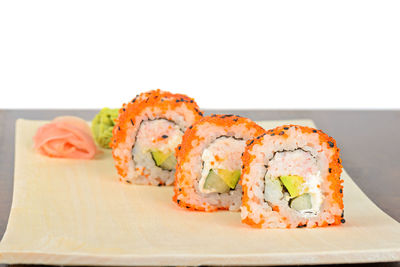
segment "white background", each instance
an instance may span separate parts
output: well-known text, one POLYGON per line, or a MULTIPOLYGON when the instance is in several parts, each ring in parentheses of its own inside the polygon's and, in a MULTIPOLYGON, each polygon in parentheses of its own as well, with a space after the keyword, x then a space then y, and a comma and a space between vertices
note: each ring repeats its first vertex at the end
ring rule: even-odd
POLYGON ((203 108, 400 108, 400 102, 396 92, 400 90, 400 1, 187 1, 31 1, 0 1, 0 108, 86 108, 117 107, 133 98, 139 92, 157 88, 188 94, 203 108))

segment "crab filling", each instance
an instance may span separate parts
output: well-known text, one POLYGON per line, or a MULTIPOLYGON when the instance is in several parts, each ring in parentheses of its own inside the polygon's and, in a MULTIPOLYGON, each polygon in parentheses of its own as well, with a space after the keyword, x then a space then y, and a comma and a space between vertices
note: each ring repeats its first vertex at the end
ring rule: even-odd
POLYGON ((155 166, 163 170, 170 171, 174 170, 176 164, 175 149, 181 142, 183 134, 182 130, 173 122, 163 119, 159 119, 155 120, 150 120, 142 122, 137 134, 135 144, 132 150, 132 155, 137 165, 148 167, 155 166))
POLYGON ((218 138, 205 149, 202 154, 203 168, 201 173, 201 177, 199 181, 199 191, 206 194, 211 193, 226 193, 236 189, 241 173, 241 155, 245 148, 245 141, 243 140, 232 137, 227 137, 223 136, 218 138))
POLYGON ((316 158, 312 156, 310 152, 300 149, 292 151, 285 151, 275 153, 274 157, 269 161, 265 178, 265 185, 264 196, 265 200, 273 206, 287 206, 305 216, 310 216, 317 215, 320 209, 322 203, 323 197, 321 190, 322 179, 316 158))

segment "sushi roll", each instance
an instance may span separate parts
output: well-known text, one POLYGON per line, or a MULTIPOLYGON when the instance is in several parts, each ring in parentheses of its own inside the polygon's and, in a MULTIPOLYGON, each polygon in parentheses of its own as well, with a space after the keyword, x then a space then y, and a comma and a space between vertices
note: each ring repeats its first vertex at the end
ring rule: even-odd
POLYGON ((175 164, 176 164, 175 151, 176 147, 181 143, 182 137, 187 127, 188 127, 201 118, 203 114, 193 99, 181 94, 174 94, 158 90, 154 90, 139 95, 119 110, 119 114, 114 126, 111 144, 113 157, 115 162, 115 166, 121 180, 130 183, 152 185, 170 185, 174 182, 175 164))
POLYGON ((241 211, 241 218, 243 222, 254 227, 265 228, 293 228, 325 226, 344 223, 343 212, 343 186, 340 177, 342 170, 341 161, 339 157, 339 150, 334 139, 321 131, 312 128, 294 125, 284 125, 268 131, 248 143, 242 158, 243 164, 242 180, 243 196, 241 211))
POLYGON ((241 202, 242 191, 239 182, 242 162, 241 157, 246 145, 246 141, 264 132, 264 130, 254 122, 249 119, 231 115, 213 115, 203 118, 197 122, 186 131, 182 139, 182 143, 177 149, 177 169, 175 175, 175 185, 174 189, 175 193, 173 200, 181 207, 192 210, 209 211, 214 211, 220 209, 239 210, 241 202))

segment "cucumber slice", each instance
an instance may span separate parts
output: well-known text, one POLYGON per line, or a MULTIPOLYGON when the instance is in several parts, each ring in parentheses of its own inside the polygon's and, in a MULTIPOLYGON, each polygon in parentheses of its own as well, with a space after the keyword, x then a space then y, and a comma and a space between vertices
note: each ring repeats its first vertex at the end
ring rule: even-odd
POLYGON ((306 193, 307 194, 303 194, 291 200, 290 205, 291 208, 296 210, 299 211, 309 210, 312 209, 311 196, 310 194, 306 193))
POLYGON ((241 172, 241 170, 230 171, 225 169, 217 169, 217 172, 220 177, 231 189, 235 189, 236 186, 240 178, 241 172))
POLYGON ((222 193, 226 193, 230 191, 230 188, 225 182, 214 170, 211 170, 206 178, 203 188, 215 192, 222 193))
POLYGON ((304 178, 300 176, 294 175, 290 175, 286 176, 281 176, 280 179, 283 184, 289 193, 291 197, 296 197, 300 195, 302 190, 302 186, 304 182, 304 178))
POLYGON ((156 166, 161 168, 165 170, 171 170, 175 169, 175 166, 177 162, 173 152, 165 153, 161 151, 157 150, 152 150, 151 153, 153 160, 154 161, 156 166))

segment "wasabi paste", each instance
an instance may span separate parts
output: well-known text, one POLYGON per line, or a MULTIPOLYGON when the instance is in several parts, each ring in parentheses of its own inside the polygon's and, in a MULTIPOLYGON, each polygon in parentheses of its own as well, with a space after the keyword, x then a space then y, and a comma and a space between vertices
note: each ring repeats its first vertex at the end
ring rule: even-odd
POLYGON ((91 129, 95 140, 98 145, 103 148, 110 148, 109 145, 110 142, 112 137, 112 131, 115 124, 114 120, 118 117, 118 109, 115 109, 103 108, 94 118, 92 121, 91 129))

